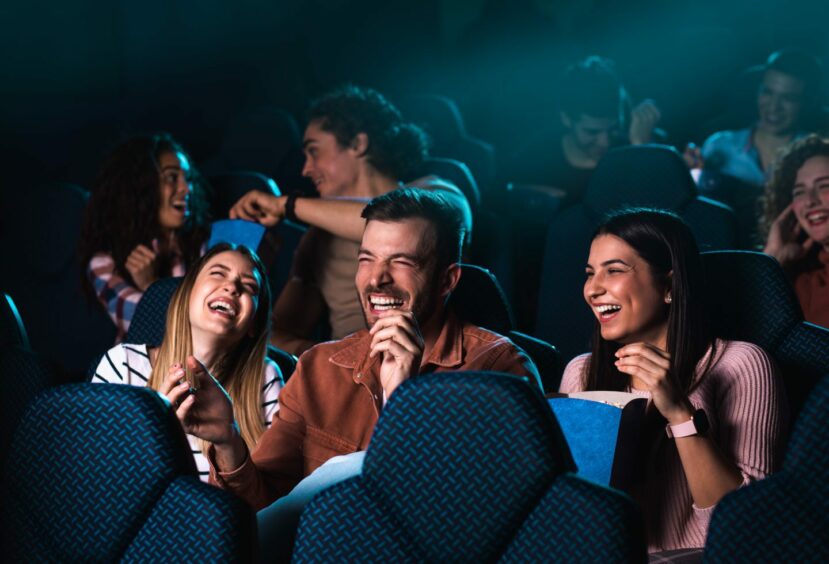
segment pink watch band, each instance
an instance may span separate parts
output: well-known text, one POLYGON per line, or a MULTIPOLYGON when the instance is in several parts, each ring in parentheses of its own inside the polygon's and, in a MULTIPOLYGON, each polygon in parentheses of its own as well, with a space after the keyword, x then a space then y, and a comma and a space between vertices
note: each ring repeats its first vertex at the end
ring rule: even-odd
POLYGON ((694 422, 693 418, 685 422, 677 425, 666 425, 666 433, 669 438, 680 438, 698 434, 698 431, 694 422))

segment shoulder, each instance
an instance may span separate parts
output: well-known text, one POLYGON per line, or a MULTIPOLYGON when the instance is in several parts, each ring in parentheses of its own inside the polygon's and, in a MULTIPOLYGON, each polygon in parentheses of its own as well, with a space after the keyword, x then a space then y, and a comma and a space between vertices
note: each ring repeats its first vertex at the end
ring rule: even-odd
POLYGON ((311 366, 329 362, 345 368, 353 368, 360 362, 368 346, 365 342, 369 331, 364 329, 348 335, 341 339, 320 343, 307 350, 299 357, 298 366, 306 369, 311 366))
POLYGON ((462 330, 462 369, 469 370, 488 370, 513 374, 528 377, 540 388, 542 388, 538 370, 531 358, 519 347, 508 338, 497 333, 469 323, 464 323, 462 330))
POLYGON ((776 385, 779 375, 776 365, 769 355, 760 347, 750 342, 717 340, 715 345, 716 349, 716 357, 706 377, 718 379, 728 386, 736 386, 742 388, 756 388, 760 386, 776 385))
POLYGON ((122 344, 110 348, 101 358, 93 376, 93 381, 112 383, 130 383, 130 373, 147 376, 152 370, 146 344, 122 344))
POLYGON ((587 365, 591 356, 589 352, 573 358, 567 365, 564 371, 559 389, 563 393, 570 393, 578 391, 583 391, 584 387, 583 380, 587 365))

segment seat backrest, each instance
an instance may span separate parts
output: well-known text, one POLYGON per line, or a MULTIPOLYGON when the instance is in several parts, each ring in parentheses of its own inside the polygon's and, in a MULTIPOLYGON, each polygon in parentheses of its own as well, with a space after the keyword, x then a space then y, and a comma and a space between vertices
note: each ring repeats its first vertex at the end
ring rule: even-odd
POLYGON ((14 191, 4 200, 7 210, 18 210, 4 214, 2 247, 7 261, 14 268, 0 268, 0 289, 13 296, 20 315, 25 321, 31 347, 56 363, 67 377, 82 376, 93 357, 114 342, 116 331, 113 323, 100 305, 87 299, 81 288, 82 270, 76 251, 88 195, 82 188, 69 184, 48 184, 14 191))
POLYGON ((594 171, 582 202, 565 209, 551 219, 547 234, 540 284, 535 334, 543 339, 556 344, 566 360, 588 350, 593 317, 581 298, 584 279, 584 265, 587 261, 592 234, 608 211, 629 206, 650 206, 674 211, 688 223, 701 249, 706 250, 736 247, 736 230, 733 212, 728 207, 697 195, 695 184, 682 158, 674 148, 660 145, 642 145, 614 149, 605 156, 594 171))
POLYGON ((0 348, 4 348, 10 346, 17 346, 26 349, 30 347, 28 336, 26 332, 25 327, 12 297, 4 293, 0 293, 0 348))
POLYGON ((507 298, 495 276, 488 270, 479 266, 468 264, 462 264, 460 281, 450 297, 449 303, 460 319, 504 335, 515 328, 514 317, 507 298))
POLYGON ((475 214, 480 205, 481 201, 480 191, 475 178, 467 165, 460 161, 448 158, 431 157, 427 159, 424 166, 423 175, 435 175, 444 179, 450 182, 460 189, 468 201, 471 211, 475 214))
POLYGON ((291 114, 283 109, 267 106, 260 106, 233 117, 225 132, 218 157, 225 170, 258 170, 273 178, 279 178, 281 171, 281 164, 292 152, 300 149, 302 144, 302 136, 295 120, 291 114))
POLYGON ((798 301, 786 276, 776 260, 762 253, 747 251, 717 251, 702 253, 706 276, 706 293, 709 315, 716 335, 725 339, 749 341, 763 348, 777 361, 782 370, 792 412, 796 413, 808 393, 829 365, 829 330, 805 322, 798 301))
POLYGON ((711 520, 705 551, 705 562, 829 562, 829 545, 826 541, 826 532, 829 527, 829 452, 826 448, 829 432, 825 423, 829 413, 829 375, 823 377, 810 394, 793 429, 782 469, 768 478, 731 492, 718 503, 711 520))
POLYGON ((11 561, 111 561, 123 559, 203 559, 220 556, 231 560, 249 558, 256 524, 251 510, 233 496, 199 481, 189 446, 174 412, 160 394, 145 388, 115 385, 76 384, 46 390, 33 401, 25 413, 9 455, 3 519, 7 554, 11 561))
POLYGON ((145 292, 138 304, 124 342, 147 344, 151 346, 160 346, 166 331, 166 321, 167 311, 173 294, 183 279, 182 277, 172 277, 158 280, 151 285, 145 292))
MULTIPOLYGON (((561 510, 556 513, 554 528, 531 516, 536 512, 547 513, 538 503, 570 480, 594 497, 608 496, 617 502, 617 509, 624 507, 625 522, 618 521, 623 542, 606 551, 616 561, 621 553, 637 562, 645 559, 641 520, 630 499, 571 476, 574 466, 560 430, 542 396, 522 378, 492 373, 431 373, 407 381, 395 392, 382 412, 364 461, 362 475, 340 483, 319 494, 303 512, 294 558, 298 562, 342 559, 412 561, 493 561, 503 554, 506 560, 517 559, 513 544, 549 559, 563 558, 570 546, 569 542, 548 545, 546 534, 523 534, 522 525, 529 521, 536 530, 568 528, 577 524, 579 509, 569 505, 574 499, 552 495, 561 510)), ((583 540, 570 541, 607 548, 605 540, 582 534, 583 540)), ((604 506, 585 503, 601 514, 604 506)), ((599 522, 607 520, 608 516, 597 516, 599 522)))
POLYGON ((430 137, 432 144, 430 152, 437 157, 445 157, 459 160, 467 164, 481 187, 488 190, 494 178, 495 168, 495 152, 491 145, 470 135, 465 129, 461 113, 454 101, 447 97, 433 94, 424 94, 407 97, 402 101, 401 106, 405 119, 410 120, 424 129, 430 137))
POLYGON ((55 384, 56 378, 52 368, 44 358, 19 345, 5 345, 0 348, 0 373, 4 381, 3 392, 0 396, 0 412, 2 416, 2 425, 0 425, 0 472, 5 466, 5 460, 8 455, 13 435, 23 415, 25 409, 34 397, 40 392, 55 384))
POLYGON ((225 172, 209 175, 208 180, 212 192, 211 211, 214 219, 220 219, 227 218, 231 207, 244 195, 252 190, 258 190, 262 192, 278 196, 282 194, 276 183, 266 175, 252 171, 234 171, 232 172, 225 172))

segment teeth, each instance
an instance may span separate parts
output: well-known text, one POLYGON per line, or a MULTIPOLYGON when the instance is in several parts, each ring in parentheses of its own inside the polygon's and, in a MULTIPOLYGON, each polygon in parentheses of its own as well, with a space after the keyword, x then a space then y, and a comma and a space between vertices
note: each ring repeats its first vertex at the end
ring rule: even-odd
POLYGON ((821 211, 822 212, 813 212, 806 215, 807 220, 814 222, 823 220, 829 217, 829 213, 821 211))
POLYGON ((397 309, 403 305, 404 301, 400 299, 388 297, 371 297, 370 302, 374 309, 381 310, 397 309))
POLYGON ((219 300, 209 304, 210 309, 216 311, 221 311, 226 313, 232 316, 236 316, 236 309, 230 304, 226 302, 219 300))
POLYGON ((605 313, 617 311, 621 309, 621 306, 617 305, 599 305, 601 306, 596 306, 596 308, 595 309, 601 313, 605 313))

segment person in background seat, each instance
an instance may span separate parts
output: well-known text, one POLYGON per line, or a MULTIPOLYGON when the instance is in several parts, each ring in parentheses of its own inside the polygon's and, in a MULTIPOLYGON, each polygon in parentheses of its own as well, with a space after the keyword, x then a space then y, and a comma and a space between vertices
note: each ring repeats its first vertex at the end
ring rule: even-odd
POLYGON ((117 327, 116 342, 120 342, 126 334, 136 307, 146 289, 159 278, 184 275, 187 265, 197 260, 209 233, 205 187, 186 152, 170 135, 162 134, 134 137, 119 145, 108 157, 95 182, 87 208, 81 233, 79 253, 84 273, 84 286, 103 306, 117 327))

